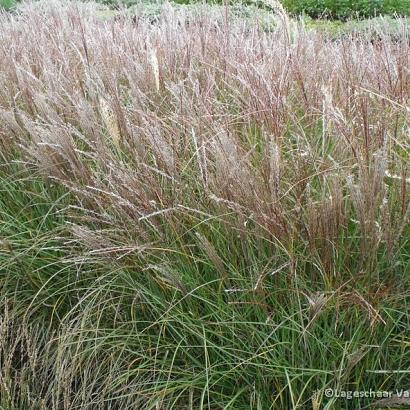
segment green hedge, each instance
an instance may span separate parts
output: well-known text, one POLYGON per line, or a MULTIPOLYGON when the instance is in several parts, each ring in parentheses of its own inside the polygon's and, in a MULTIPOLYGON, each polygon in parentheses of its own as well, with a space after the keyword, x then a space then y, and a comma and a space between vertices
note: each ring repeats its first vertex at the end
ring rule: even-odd
POLYGON ((290 13, 297 14, 306 14, 313 18, 325 17, 344 20, 349 18, 362 17, 373 17, 380 14, 387 15, 392 15, 396 14, 404 16, 410 16, 410 0, 282 0, 284 6, 290 13))

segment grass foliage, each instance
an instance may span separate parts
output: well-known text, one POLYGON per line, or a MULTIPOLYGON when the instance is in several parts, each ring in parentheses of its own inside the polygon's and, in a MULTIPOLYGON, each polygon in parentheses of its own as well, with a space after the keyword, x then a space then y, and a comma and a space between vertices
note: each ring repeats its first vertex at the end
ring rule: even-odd
POLYGON ((94 5, 41 3, 22 7, 17 14, 1 14, 0 71, 0 409, 356 409, 373 403, 373 397, 349 400, 325 397, 324 389, 359 390, 397 390, 409 388, 409 288, 410 248, 409 141, 410 49, 406 24, 398 22, 400 36, 363 32, 334 40, 292 22, 279 6, 275 30, 262 30, 257 21, 244 23, 223 13, 215 17, 205 7, 179 12, 166 5, 157 22, 140 15, 133 19, 119 13, 115 18, 99 19, 94 5))

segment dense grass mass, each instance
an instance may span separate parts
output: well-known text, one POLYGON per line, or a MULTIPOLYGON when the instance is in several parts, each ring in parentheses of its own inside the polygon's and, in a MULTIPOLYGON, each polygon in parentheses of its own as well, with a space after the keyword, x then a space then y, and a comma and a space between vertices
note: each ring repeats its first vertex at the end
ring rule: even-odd
MULTIPOLYGON (((278 5, 276 27, 265 31, 256 20, 235 19, 227 10, 202 7, 177 12, 167 4, 157 21, 140 15, 132 19, 121 13, 110 19, 100 19, 93 4, 43 3, 22 6, 18 13, 0 15, 0 409, 356 409, 373 404, 378 398, 326 398, 324 389, 390 391, 409 389, 410 247, 409 141, 410 48, 406 22, 397 20, 398 34, 392 36, 375 29, 333 39, 291 21, 278 5)), ((400 401, 394 397, 377 405, 386 407, 400 401)))

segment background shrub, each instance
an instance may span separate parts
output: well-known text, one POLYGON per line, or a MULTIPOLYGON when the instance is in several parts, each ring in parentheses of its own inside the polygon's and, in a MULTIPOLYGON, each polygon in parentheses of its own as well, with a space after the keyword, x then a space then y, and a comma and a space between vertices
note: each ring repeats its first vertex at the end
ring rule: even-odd
POLYGON ((410 0, 284 0, 282 3, 289 12, 296 14, 306 14, 313 18, 325 17, 344 20, 349 18, 360 17, 372 17, 381 14, 397 14, 405 16, 410 15, 410 0))
POLYGON ((7 10, 11 8, 12 8, 13 5, 15 5, 15 1, 13 0, 0 0, 0 11, 1 9, 5 9, 7 10))

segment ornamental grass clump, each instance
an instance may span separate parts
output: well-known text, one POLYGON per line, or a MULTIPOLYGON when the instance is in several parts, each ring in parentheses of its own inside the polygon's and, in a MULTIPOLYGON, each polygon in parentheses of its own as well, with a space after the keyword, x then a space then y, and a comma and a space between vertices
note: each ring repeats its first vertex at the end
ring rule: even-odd
MULTIPOLYGON (((94 4, 38 2, 23 5, 13 14, 0 13, 0 290, 2 298, 0 358, 0 408, 92 409, 125 408, 157 409, 204 408, 260 409, 271 408, 347 408, 345 401, 323 397, 324 388, 378 390, 405 388, 408 354, 409 192, 409 139, 410 47, 405 24, 398 40, 381 33, 378 41, 361 34, 332 39, 290 20, 282 8, 276 28, 266 31, 256 22, 237 20, 227 11, 217 19, 201 6, 177 13, 169 4, 154 23, 142 15, 133 19, 124 11, 102 20, 94 4)), ((371 405, 371 397, 360 404, 371 405)))

